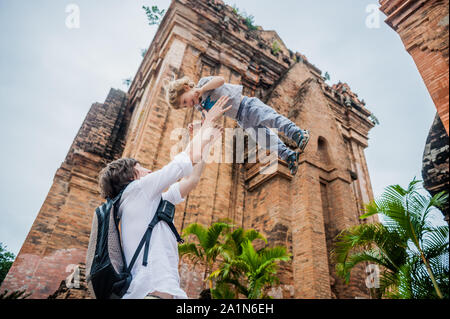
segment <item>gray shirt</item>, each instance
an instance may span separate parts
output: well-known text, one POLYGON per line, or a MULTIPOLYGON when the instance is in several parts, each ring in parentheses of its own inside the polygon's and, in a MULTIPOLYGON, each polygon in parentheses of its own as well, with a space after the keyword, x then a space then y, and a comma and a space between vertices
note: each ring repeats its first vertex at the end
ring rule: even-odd
MULTIPOLYGON (((207 91, 202 95, 202 99, 199 105, 195 105, 196 109, 200 111, 204 109, 204 110, 209 111, 211 108, 220 97, 225 95, 229 97, 229 103, 225 107, 232 105, 232 108, 223 114, 233 119, 237 119, 237 115, 239 108, 242 96, 242 85, 237 85, 226 83, 225 84, 213 90, 207 91)), ((197 85, 198 88, 202 87, 211 80, 214 76, 208 76, 200 79, 197 85)))

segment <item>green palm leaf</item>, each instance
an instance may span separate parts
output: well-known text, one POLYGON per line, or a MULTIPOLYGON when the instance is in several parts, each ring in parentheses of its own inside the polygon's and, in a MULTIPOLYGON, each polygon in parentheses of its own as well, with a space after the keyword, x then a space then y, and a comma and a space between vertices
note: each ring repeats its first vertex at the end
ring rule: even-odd
POLYGON ((207 231, 206 236, 205 247, 210 248, 212 248, 217 242, 219 238, 219 237, 226 228, 229 228, 233 226, 226 223, 220 223, 222 222, 218 223, 215 223, 210 226, 207 231))
POLYGON ((183 230, 183 237, 188 237, 186 236, 192 235, 196 236, 200 243, 201 248, 202 247, 207 247, 207 239, 208 241, 207 233, 207 229, 203 226, 197 223, 193 223, 189 225, 183 230))
POLYGON ((200 252, 202 251, 197 250, 196 244, 192 243, 184 243, 180 245, 179 244, 178 249, 180 256, 188 255, 189 256, 193 258, 191 259, 200 258, 200 260, 203 256, 204 255, 200 252))
POLYGON ((399 185, 393 185, 386 187, 382 195, 365 206, 365 212, 360 218, 365 218, 377 214, 383 215, 383 224, 362 224, 342 231, 337 238, 337 242, 331 256, 337 261, 336 267, 337 273, 348 281, 351 270, 358 264, 364 262, 374 263, 383 267, 380 276, 380 291, 386 296, 392 298, 407 298, 444 297, 438 286, 448 287, 448 267, 442 265, 448 265, 448 226, 435 227, 429 217, 431 212, 437 208, 443 207, 448 200, 448 194, 443 192, 431 197, 420 194, 418 190, 421 181, 414 179, 405 190, 399 185))
POLYGON ((244 232, 243 239, 252 242, 257 239, 261 239, 262 240, 267 244, 267 239, 259 232, 253 229, 249 229, 244 232))

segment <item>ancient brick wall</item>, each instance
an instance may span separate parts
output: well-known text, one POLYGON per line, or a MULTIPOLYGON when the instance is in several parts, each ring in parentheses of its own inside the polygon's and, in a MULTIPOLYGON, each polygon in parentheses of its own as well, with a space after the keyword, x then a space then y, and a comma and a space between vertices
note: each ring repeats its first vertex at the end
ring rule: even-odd
MULTIPOLYGON (((329 86, 324 83, 320 70, 301 54, 290 51, 274 31, 249 30, 242 19, 220 1, 178 0, 172 2, 131 84, 126 102, 94 105, 78 135, 82 140, 79 147, 76 139, 68 156, 69 161, 58 170, 55 181, 18 258, 7 278, 6 286, 17 288, 28 285, 35 293, 34 298, 52 294, 67 275, 57 254, 73 257, 65 261, 75 264, 83 262, 93 209, 100 203, 95 178, 104 161, 119 157, 134 157, 149 169, 156 170, 166 165, 182 146, 183 138, 176 130, 201 117, 191 109, 172 110, 165 101, 164 85, 169 79, 189 75, 195 82, 205 75, 221 75, 229 82, 242 84, 246 95, 257 96, 302 127, 312 131, 312 139, 301 160, 299 171, 294 178, 290 175, 285 162, 280 161, 272 174, 260 174, 267 163, 251 160, 249 148, 244 163, 225 160, 230 151, 237 147, 237 136, 219 141, 215 150, 221 151, 221 160, 208 164, 199 184, 177 208, 175 224, 180 231, 194 221, 206 226, 223 218, 231 219, 237 226, 256 229, 266 236, 270 245, 285 245, 293 256, 292 261, 281 264, 280 285, 271 289, 270 294, 277 298, 343 298, 368 297, 368 291, 364 285, 364 272, 362 268, 354 273, 350 286, 345 286, 336 278, 329 254, 335 234, 344 228, 362 222, 358 219, 363 205, 373 197, 364 151, 368 144, 368 132, 374 125, 369 118, 371 113, 344 82, 329 86), (52 278, 44 271, 45 267, 55 267, 52 278), (281 49, 273 53, 272 46, 276 39, 281 49)), ((181 284, 190 298, 197 298, 203 287, 204 269, 183 259, 180 263, 181 284)), ((238 124, 225 117, 222 122, 226 128, 234 128, 238 124)))
MULTIPOLYGON (((415 1, 397 0, 380 0, 380 10, 387 15, 386 23, 392 27, 400 36, 406 49, 412 57, 437 109, 437 114, 427 139, 424 151, 422 175, 424 180, 424 187, 433 195, 448 188, 449 175, 448 160, 449 108, 449 0, 419 0, 415 1)), ((448 203, 442 211, 448 223, 448 203)))
MULTIPOLYGON (((367 296, 362 270, 356 273, 351 286, 345 287, 334 275, 334 265, 330 263, 329 256, 333 237, 343 228, 359 223, 360 208, 373 197, 364 151, 367 146, 367 134, 374 124, 369 120, 370 112, 346 84, 340 83, 332 87, 325 84, 321 76, 321 71, 300 54, 291 52, 273 31, 250 31, 230 8, 216 1, 174 1, 168 11, 130 89, 130 98, 140 112, 134 114, 124 155, 135 157, 153 169, 159 169, 170 160, 170 154, 178 141, 176 134, 171 136, 173 129, 183 127, 201 116, 191 110, 173 110, 165 103, 163 87, 166 78, 189 76, 195 81, 206 75, 222 75, 228 82, 244 84, 244 94, 261 97, 281 113, 288 116, 300 126, 312 130, 314 138, 303 157, 298 175, 294 179, 290 176, 285 163, 281 161, 276 172, 269 175, 259 174, 260 163, 211 163, 206 168, 199 185, 177 209, 176 226, 182 228, 194 221, 206 225, 223 218, 231 218, 236 225, 259 230, 268 238, 270 245, 283 244, 293 253, 293 261, 282 265, 281 284, 270 292, 278 298, 321 298, 367 296), (320 157, 323 147, 325 143, 330 161, 322 164, 320 157), (280 52, 271 52, 274 39, 280 44, 280 52), (329 207, 326 224, 323 215, 323 206, 329 207)), ((182 285, 190 297, 197 297, 203 286, 204 269, 182 260, 180 267, 182 285)), ((225 118, 224 125, 229 128, 236 127, 235 122, 225 118)), ((222 154, 229 146, 223 139, 222 154)))
POLYGON ((127 97, 125 93, 119 90, 111 89, 105 103, 94 103, 90 109, 64 161, 56 173, 52 185, 19 253, 1 287, 8 290, 25 289, 32 294, 31 298, 46 298, 56 290, 61 281, 67 277, 72 270, 71 266, 84 262, 89 238, 91 219, 95 208, 102 202, 97 187, 97 175, 101 168, 108 162, 118 157, 123 152, 124 134, 130 116, 127 112, 127 97))
POLYGON ((400 36, 406 49, 413 59, 420 73, 437 109, 437 110, 448 136, 449 132, 449 0, 418 0, 414 1, 404 0, 380 0, 381 5, 380 10, 387 15, 386 23, 392 27, 400 36))

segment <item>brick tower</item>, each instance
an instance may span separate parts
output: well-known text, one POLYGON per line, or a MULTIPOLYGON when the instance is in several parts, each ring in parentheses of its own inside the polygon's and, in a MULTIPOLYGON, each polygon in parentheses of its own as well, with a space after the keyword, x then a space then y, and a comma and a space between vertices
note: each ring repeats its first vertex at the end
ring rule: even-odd
POLYGON ((434 103, 440 118, 448 136, 449 132, 449 0, 417 0, 413 1, 405 0, 380 0, 380 10, 387 15, 386 23, 398 33, 406 49, 413 59, 420 73, 434 103))
MULTIPOLYGON (((448 140, 449 130, 449 0, 418 0, 414 1, 402 0, 380 0, 380 10, 387 15, 385 22, 398 33, 406 49, 413 59, 435 105, 437 112, 426 141, 423 157, 422 175, 425 187, 432 196, 442 191, 448 190, 449 184, 449 144, 448 140)), ((447 203, 441 210, 447 223, 449 222, 449 204, 447 203)))
MULTIPOLYGON (((84 261, 94 207, 101 203, 95 177, 106 162, 119 157, 133 157, 152 170, 159 169, 170 161, 172 148, 178 141, 173 129, 186 127, 193 120, 201 117, 191 109, 172 110, 165 101, 163 87, 167 79, 188 75, 195 81, 206 75, 221 75, 229 82, 242 84, 246 95, 257 96, 302 127, 312 131, 312 138, 301 160, 297 175, 293 178, 282 160, 273 174, 260 174, 260 168, 265 164, 247 160, 243 163, 214 162, 207 165, 199 185, 177 208, 175 223, 179 231, 194 221, 206 225, 227 217, 237 225, 258 230, 268 238, 269 245, 286 245, 292 255, 292 261, 281 264, 280 285, 271 289, 270 294, 277 298, 343 298, 368 297, 363 270, 354 273, 350 285, 346 286, 336 278, 329 254, 334 236, 343 228, 360 223, 359 216, 364 203, 373 197, 364 151, 368 144, 368 132, 374 125, 370 119, 371 113, 345 83, 326 85, 320 71, 301 54, 290 52, 274 31, 250 30, 243 19, 221 1, 177 0, 172 2, 141 64, 127 95, 113 89, 105 103, 92 106, 63 164, 57 171, 53 185, 29 234, 2 288, 14 289, 27 288, 36 299, 51 295, 67 275, 66 270, 69 264, 77 264, 84 261)), ((204 269, 181 260, 180 267, 182 286, 191 298, 197 298, 202 286, 204 269)), ((231 128, 236 126, 234 121, 224 117, 224 127, 231 128)), ((223 139, 222 148, 228 147, 223 139)))
POLYGON ((84 262, 88 243, 90 230, 88 226, 92 217, 92 213, 101 201, 96 183, 98 172, 106 163, 121 156, 123 150, 126 125, 130 116, 127 97, 125 93, 112 88, 104 104, 94 103, 91 107, 64 161, 54 176, 53 183, 19 253, 1 287, 2 292, 5 288, 9 290, 25 289, 32 294, 31 298, 45 298, 56 290, 62 280, 66 278, 78 263, 84 262))

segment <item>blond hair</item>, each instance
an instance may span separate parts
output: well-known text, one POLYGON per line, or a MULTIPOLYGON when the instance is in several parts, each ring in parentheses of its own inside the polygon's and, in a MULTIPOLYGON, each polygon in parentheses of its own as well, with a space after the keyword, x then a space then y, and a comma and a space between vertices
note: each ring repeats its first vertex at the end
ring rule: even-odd
POLYGON ((195 84, 189 77, 185 76, 185 77, 175 80, 172 81, 167 84, 166 91, 166 97, 168 104, 174 108, 174 109, 178 109, 180 105, 179 104, 179 99, 182 94, 186 92, 185 85, 187 85, 191 88, 194 88, 195 84))

